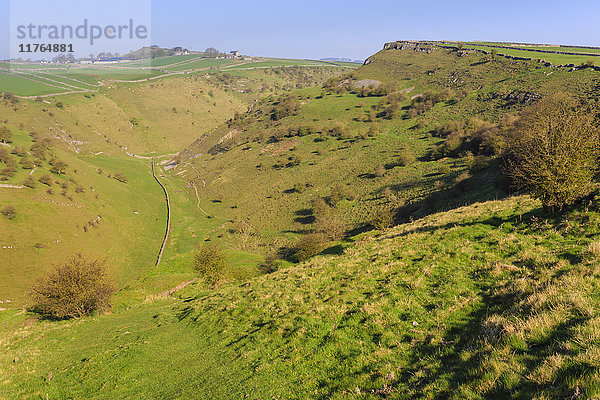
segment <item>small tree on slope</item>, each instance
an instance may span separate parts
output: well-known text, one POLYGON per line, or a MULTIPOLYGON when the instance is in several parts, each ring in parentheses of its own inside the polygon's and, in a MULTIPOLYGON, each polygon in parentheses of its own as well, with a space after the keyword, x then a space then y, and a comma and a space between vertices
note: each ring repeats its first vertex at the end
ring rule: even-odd
POLYGON ((595 114, 579 106, 575 100, 564 94, 555 94, 539 101, 524 112, 511 138, 511 149, 508 161, 508 170, 517 188, 523 190, 541 201, 547 211, 553 211, 573 203, 590 192, 592 188, 592 180, 597 168, 597 159, 600 153, 598 130, 594 122, 595 114))

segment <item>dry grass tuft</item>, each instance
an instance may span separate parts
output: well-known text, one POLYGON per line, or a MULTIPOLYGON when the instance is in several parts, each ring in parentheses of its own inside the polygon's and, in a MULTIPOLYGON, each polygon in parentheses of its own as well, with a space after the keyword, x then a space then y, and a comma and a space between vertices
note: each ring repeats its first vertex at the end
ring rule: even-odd
POLYGON ((595 241, 593 242, 592 242, 588 245, 587 252, 595 257, 600 257, 600 241, 595 241))

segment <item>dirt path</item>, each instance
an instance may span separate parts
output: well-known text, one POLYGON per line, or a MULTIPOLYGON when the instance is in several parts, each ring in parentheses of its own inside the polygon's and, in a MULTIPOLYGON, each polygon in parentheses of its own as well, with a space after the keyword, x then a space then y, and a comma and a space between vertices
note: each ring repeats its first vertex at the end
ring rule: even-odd
POLYGON ((165 298, 171 296, 178 291, 179 291, 191 284, 196 282, 200 278, 194 278, 188 281, 184 282, 183 282, 175 287, 154 295, 149 296, 146 300, 147 301, 148 301, 156 299, 165 298))
POLYGON ((200 206, 200 202, 201 200, 198 192, 197 185, 193 182, 191 182, 192 186, 194 189, 197 200, 197 208, 198 208, 207 216, 211 216, 200 206))
POLYGON ((7 188, 20 189, 24 189, 25 187, 26 186, 18 185, 4 184, 0 184, 0 188, 7 188))
POLYGON ((186 163, 186 165, 188 165, 195 171, 197 175, 197 179, 200 179, 202 182, 204 189, 212 195, 214 196, 215 195, 211 190, 207 188, 206 182, 203 178, 202 180, 200 172, 192 163, 186 163))
POLYGON ((171 211, 170 200, 166 188, 158 178, 155 173, 155 163, 153 158, 152 160, 152 174, 154 178, 162 188, 165 196, 167 208, 167 222, 165 234, 159 253, 157 259, 155 266, 157 266, 161 263, 163 254, 167 243, 170 232, 171 220, 171 211))

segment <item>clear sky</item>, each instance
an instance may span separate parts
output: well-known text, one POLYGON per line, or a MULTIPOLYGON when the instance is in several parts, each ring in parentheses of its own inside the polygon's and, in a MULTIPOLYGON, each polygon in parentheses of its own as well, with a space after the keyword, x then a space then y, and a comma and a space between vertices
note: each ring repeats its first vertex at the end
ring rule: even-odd
MULTIPOLYGON (((211 46, 223 51, 238 50, 244 54, 268 56, 302 58, 345 57, 355 59, 364 59, 380 49, 384 42, 402 39, 518 41, 525 42, 600 46, 600 2, 596 0, 545 0, 495 1, 447 0, 443 1, 395 0, 311 0, 289 1, 245 0, 219 1, 153 0, 152 5, 152 43, 167 47, 181 46, 201 51, 211 46)), ((10 23, 9 0, 0 0, 0 59, 8 58, 10 23)), ((74 18, 79 16, 69 14, 71 0, 47 1, 57 11, 74 18)), ((115 0, 100 0, 108 8, 115 0)), ((80 4, 90 0, 77 0, 80 4)))

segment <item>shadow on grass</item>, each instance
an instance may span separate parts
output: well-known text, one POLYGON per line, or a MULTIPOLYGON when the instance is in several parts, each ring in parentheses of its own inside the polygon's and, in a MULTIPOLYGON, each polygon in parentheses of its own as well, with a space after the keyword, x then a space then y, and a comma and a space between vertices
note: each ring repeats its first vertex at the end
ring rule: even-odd
POLYGON ((529 340, 522 346, 510 346, 510 335, 503 331, 503 327, 483 326, 490 316, 495 315, 514 320, 521 320, 535 310, 525 310, 520 307, 522 301, 535 292, 514 289, 508 293, 490 294, 490 287, 481 287, 484 294, 481 304, 468 315, 466 322, 449 330, 440 343, 432 343, 426 340, 414 347, 408 363, 411 367, 405 370, 398 378, 393 386, 410 387, 413 392, 405 398, 420 399, 424 393, 429 393, 428 398, 437 399, 446 399, 455 398, 463 390, 476 392, 476 398, 491 399, 530 399, 543 392, 552 392, 552 398, 578 398, 579 389, 573 387, 573 383, 582 377, 600 372, 600 368, 582 363, 565 363, 553 374, 552 383, 537 382, 533 379, 529 379, 527 375, 546 362, 551 362, 557 356, 574 356, 577 352, 564 345, 573 340, 578 331, 591 317, 575 313, 569 316, 564 322, 557 325, 538 340, 529 340), (492 353, 499 347, 508 348, 511 354, 512 363, 516 362, 527 371, 523 376, 516 372, 514 376, 503 375, 500 378, 488 375, 494 367, 494 358, 500 357, 492 353), (425 375, 417 378, 422 371, 427 371, 425 375), (433 359, 439 360, 435 363, 427 363, 433 359))
POLYGON ((51 313, 39 307, 35 306, 27 307, 26 311, 31 314, 36 316, 37 319, 41 321, 46 321, 53 322, 64 321, 69 320, 74 318, 66 317, 60 318, 55 316, 51 313))
POLYGON ((345 247, 341 244, 338 244, 327 248, 319 253, 321 255, 342 255, 344 252, 345 247))

